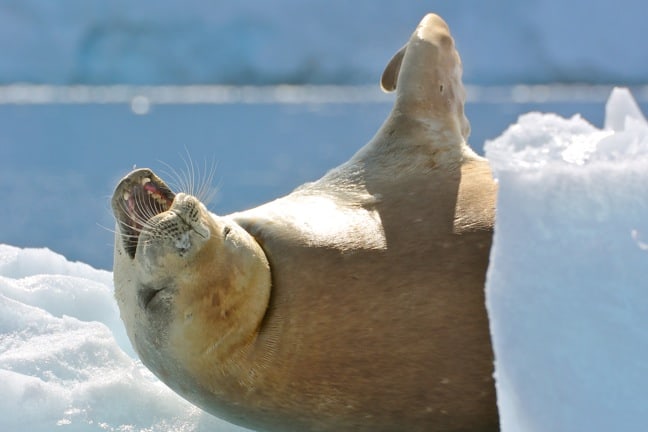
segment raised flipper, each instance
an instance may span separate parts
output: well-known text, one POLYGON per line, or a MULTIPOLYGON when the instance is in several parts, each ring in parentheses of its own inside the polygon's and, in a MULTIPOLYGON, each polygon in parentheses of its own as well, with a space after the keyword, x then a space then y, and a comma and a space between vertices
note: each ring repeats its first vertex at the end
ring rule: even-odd
POLYGON ((396 90, 397 96, 394 111, 417 117, 434 119, 440 122, 434 129, 456 131, 466 140, 470 132, 470 125, 464 114, 465 90, 461 81, 462 65, 448 26, 442 18, 434 14, 428 14, 423 18, 406 45, 397 52, 385 68, 381 80, 381 87, 386 91, 396 90))

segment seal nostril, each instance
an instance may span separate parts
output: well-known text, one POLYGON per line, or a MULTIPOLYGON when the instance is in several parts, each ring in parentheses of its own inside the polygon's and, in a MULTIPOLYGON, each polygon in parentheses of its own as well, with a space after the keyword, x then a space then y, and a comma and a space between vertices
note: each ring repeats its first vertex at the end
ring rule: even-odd
POLYGON ((223 230, 223 237, 224 239, 229 235, 231 231, 231 227, 227 226, 225 226, 223 230))

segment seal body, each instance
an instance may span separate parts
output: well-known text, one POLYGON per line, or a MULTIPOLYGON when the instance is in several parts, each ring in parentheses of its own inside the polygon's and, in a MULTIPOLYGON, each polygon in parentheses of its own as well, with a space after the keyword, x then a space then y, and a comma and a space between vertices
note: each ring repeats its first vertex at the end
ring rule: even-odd
POLYGON ((463 112, 464 92, 461 82, 461 64, 446 24, 437 15, 428 15, 387 67, 382 82, 383 88, 397 91, 395 107, 374 138, 349 161, 285 197, 248 211, 222 217, 210 213, 193 197, 173 193, 149 170, 139 170, 122 180, 112 201, 119 224, 115 253, 115 282, 117 299, 128 333, 143 362, 175 391, 212 414, 252 429, 279 431, 499 431, 493 376, 493 358, 484 299, 484 286, 492 235, 496 189, 488 164, 465 144, 470 128, 463 112))

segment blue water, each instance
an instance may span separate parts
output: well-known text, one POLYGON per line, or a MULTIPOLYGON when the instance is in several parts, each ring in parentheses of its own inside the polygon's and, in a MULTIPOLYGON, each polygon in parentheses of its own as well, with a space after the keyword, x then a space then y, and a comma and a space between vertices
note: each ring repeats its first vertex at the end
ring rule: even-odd
MULTIPOLYGON (((252 207, 285 194, 304 182, 316 179, 329 169, 346 160, 374 135, 391 108, 390 102, 357 103, 247 104, 153 105, 147 115, 135 115, 128 104, 0 104, 0 194, 4 203, 0 212, 0 242, 25 247, 46 247, 63 254, 70 259, 83 261, 100 268, 111 269, 112 262, 113 223, 109 200, 118 179, 134 167, 150 167, 158 172, 169 171, 161 161, 183 171, 188 153, 197 167, 216 162, 215 184, 220 190, 210 206, 212 211, 223 214, 252 207)), ((482 102, 467 105, 466 111, 472 125, 471 146, 482 154, 484 142, 498 136, 523 113, 531 111, 555 112, 567 117, 579 112, 595 125, 602 126, 604 115, 604 102, 523 104, 482 102)), ((648 104, 642 103, 642 109, 647 112, 648 104)))

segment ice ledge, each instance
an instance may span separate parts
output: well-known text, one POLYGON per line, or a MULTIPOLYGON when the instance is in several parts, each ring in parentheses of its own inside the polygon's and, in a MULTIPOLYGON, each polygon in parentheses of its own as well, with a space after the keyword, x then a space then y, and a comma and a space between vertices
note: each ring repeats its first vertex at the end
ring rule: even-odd
POLYGON ((485 143, 485 153, 491 164, 495 177, 504 172, 533 171, 548 166, 581 166, 601 162, 617 162, 648 158, 648 123, 628 88, 614 88, 606 104, 606 116, 604 129, 597 128, 578 115, 566 119, 555 114, 546 114, 534 112, 520 116, 517 123, 511 126, 499 137, 485 143))

